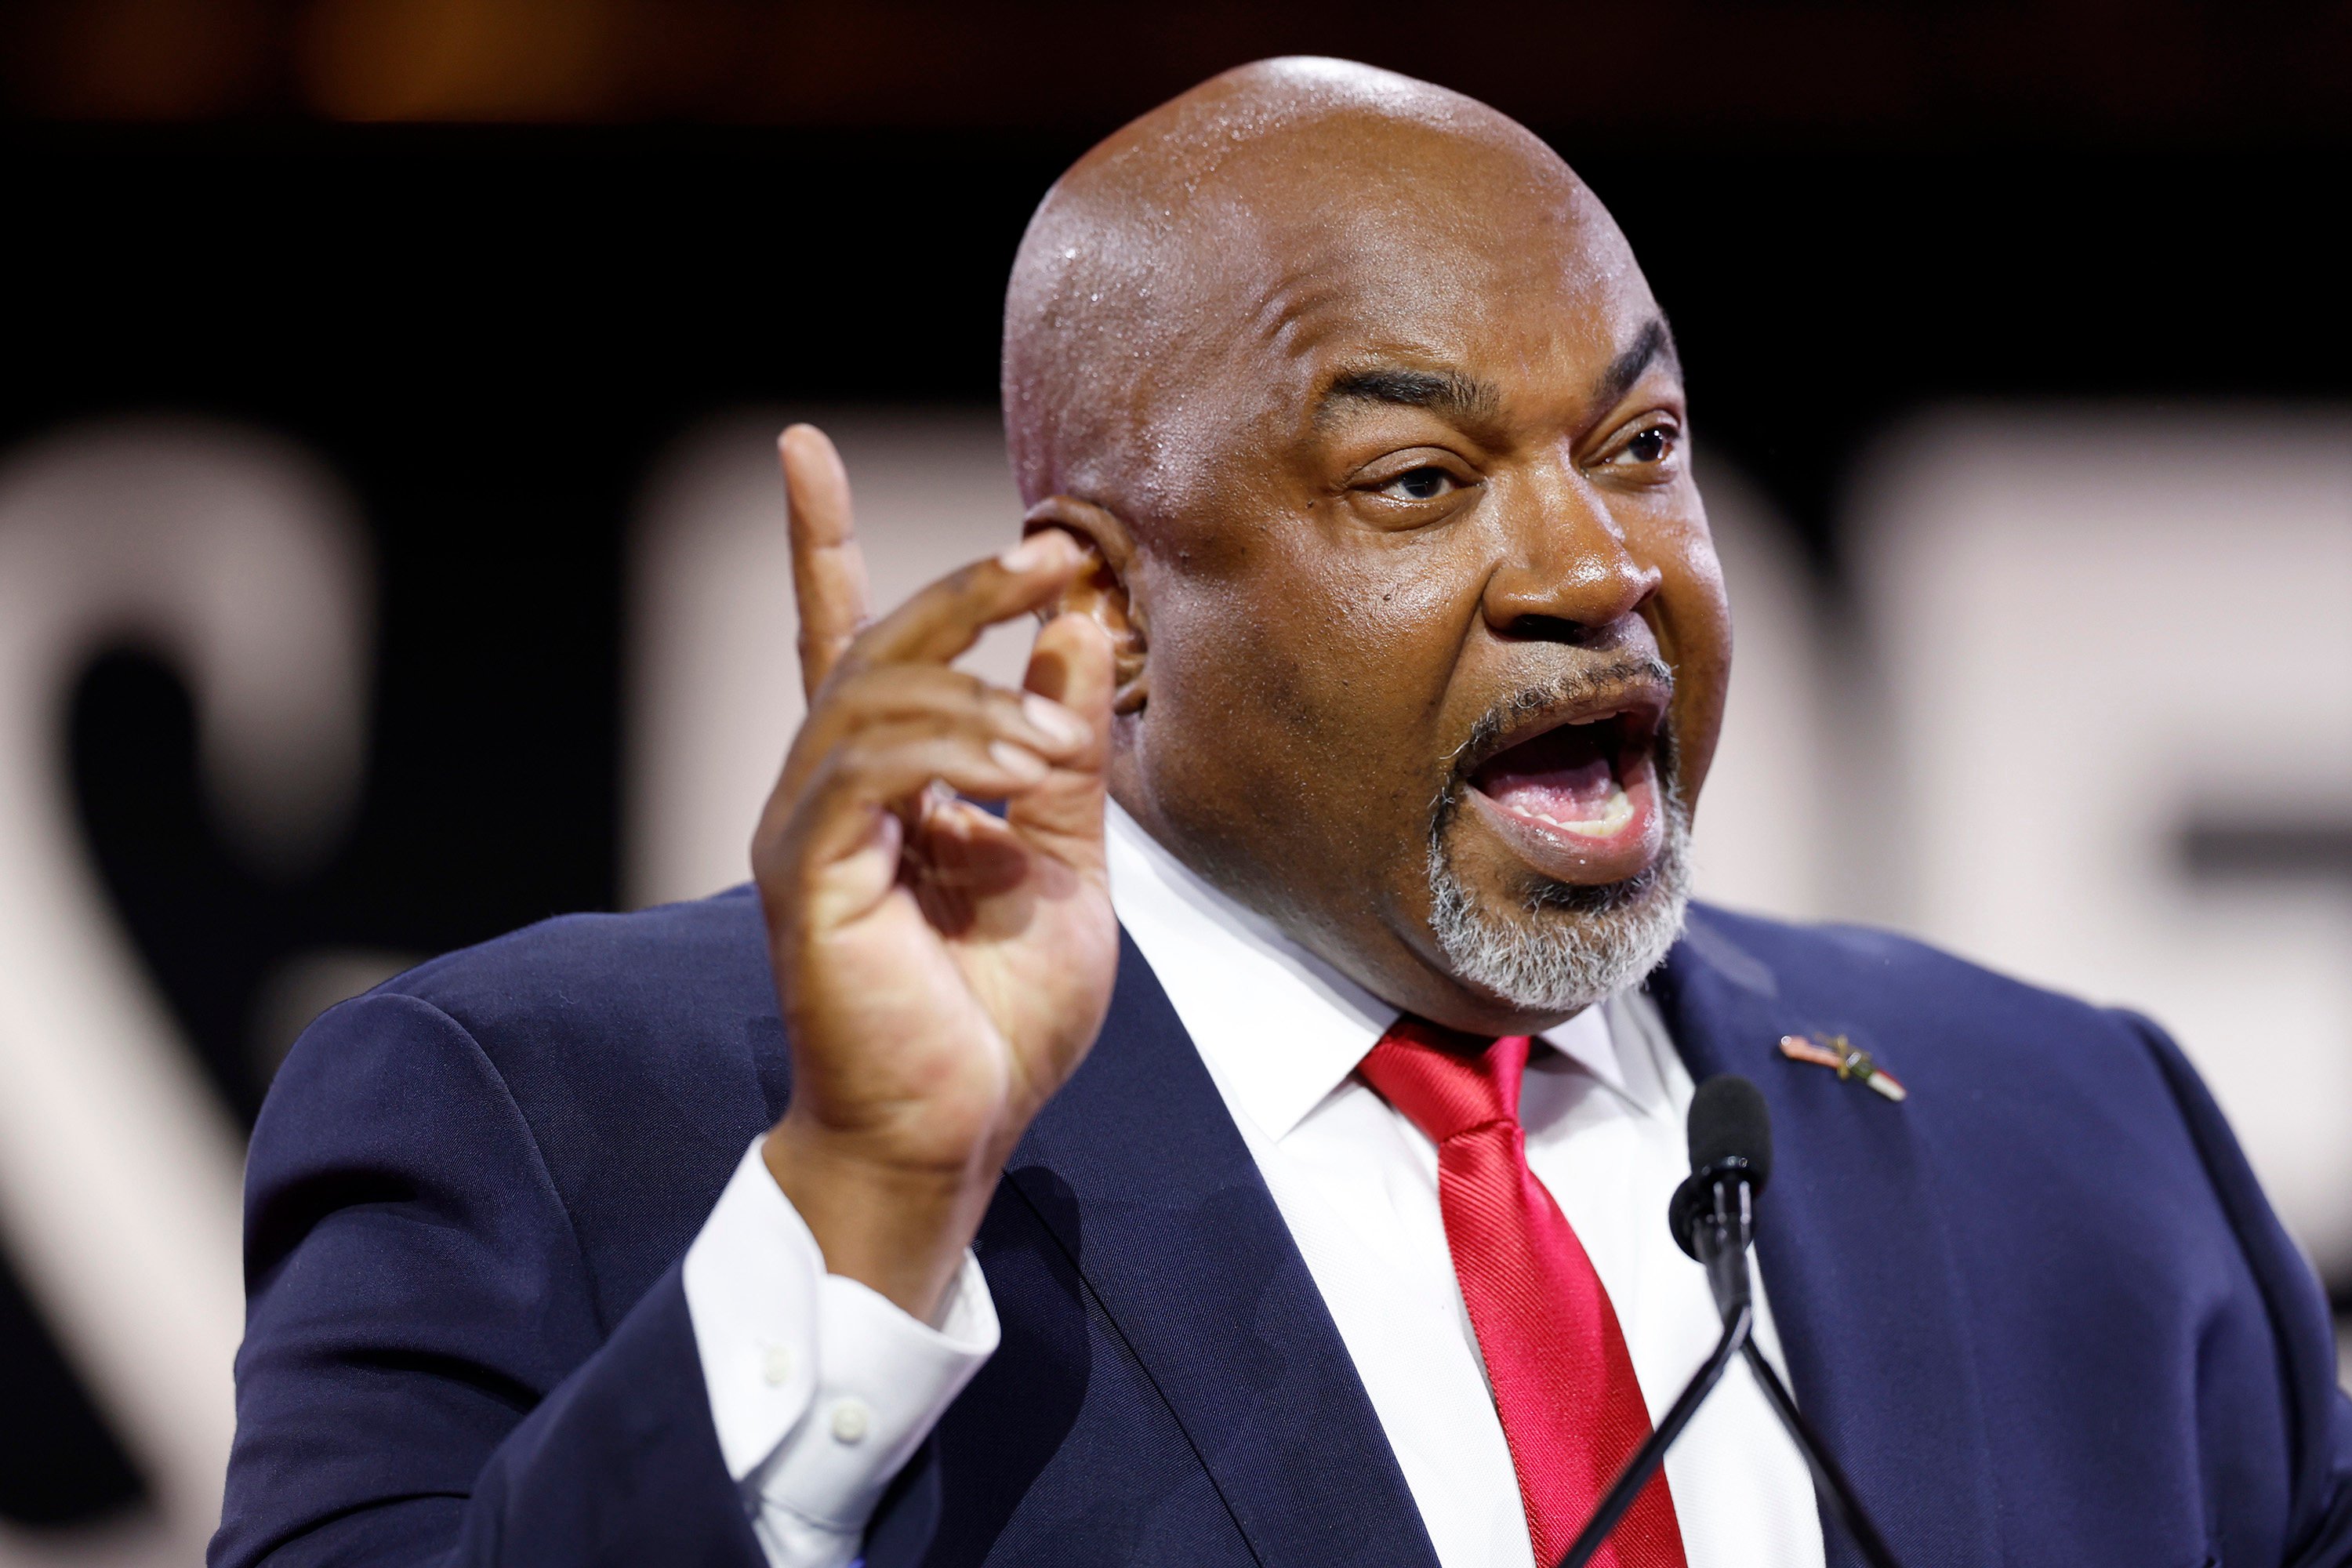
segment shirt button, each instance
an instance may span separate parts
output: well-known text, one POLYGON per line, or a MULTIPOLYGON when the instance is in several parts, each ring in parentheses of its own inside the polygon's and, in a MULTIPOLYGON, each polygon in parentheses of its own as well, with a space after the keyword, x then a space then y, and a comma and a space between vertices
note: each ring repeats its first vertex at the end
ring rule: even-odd
POLYGON ((772 1346, 765 1353, 762 1368, 764 1379, 770 1386, 781 1386, 789 1381, 792 1375, 793 1358, 790 1349, 783 1346, 772 1346))
POLYGON ((832 1434, 836 1440, 846 1445, 857 1444, 866 1436, 869 1424, 868 1409, 861 1401, 852 1398, 844 1400, 835 1406, 831 1422, 832 1434))

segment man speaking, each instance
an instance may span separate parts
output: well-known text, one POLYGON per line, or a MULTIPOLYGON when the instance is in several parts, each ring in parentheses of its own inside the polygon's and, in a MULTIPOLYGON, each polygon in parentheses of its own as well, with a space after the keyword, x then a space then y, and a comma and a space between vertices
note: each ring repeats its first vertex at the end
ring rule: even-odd
MULTIPOLYGON (((1905 1563, 2153 1567, 2352 1563, 2352 1434, 2324 1302, 2183 1058, 2149 1024, 2024 988, 1894 937, 1685 910, 1685 844, 1726 700, 1731 626, 1697 489, 1675 342, 1623 239, 1592 194, 1523 128, 1450 91, 1341 62, 1288 59, 1225 74, 1112 136, 1054 187, 1024 238, 1006 303, 1003 394, 1026 538, 877 617, 866 605, 845 476, 821 434, 783 437, 808 711, 753 842, 754 889, 630 916, 564 919, 433 963, 325 1016, 292 1053, 257 1128, 248 1187, 249 1323, 218 1563, 1503 1565, 1556 1562, 1717 1336, 1708 1282, 1664 1224, 1695 1079, 1745 1074, 1771 1106, 1780 1169, 1760 1211, 1760 1343, 1905 1563), (986 626, 1043 616, 1024 691, 997 689, 950 668, 986 626)), ((1756 1382, 1736 1366, 1595 1559, 1633 1568, 1854 1562, 1756 1382)))

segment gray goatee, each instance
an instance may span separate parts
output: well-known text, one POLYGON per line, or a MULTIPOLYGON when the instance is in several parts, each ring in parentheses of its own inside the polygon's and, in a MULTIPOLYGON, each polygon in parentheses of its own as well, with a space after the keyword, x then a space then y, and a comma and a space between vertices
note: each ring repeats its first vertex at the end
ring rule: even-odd
POLYGON ((1673 783, 1662 780, 1665 833, 1660 857, 1647 871, 1624 882, 1597 888, 1547 882, 1516 909, 1495 909, 1475 898, 1454 868, 1445 846, 1446 831, 1462 805, 1460 786, 1450 793, 1432 828, 1428 862, 1433 931, 1460 979, 1528 1012, 1575 1012, 1644 978, 1660 964, 1682 931, 1688 898, 1688 815, 1673 783))

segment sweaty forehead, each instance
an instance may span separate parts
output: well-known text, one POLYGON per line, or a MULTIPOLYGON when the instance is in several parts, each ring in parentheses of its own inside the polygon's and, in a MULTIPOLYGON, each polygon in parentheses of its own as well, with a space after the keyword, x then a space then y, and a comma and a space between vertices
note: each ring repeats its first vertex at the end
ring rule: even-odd
POLYGON ((1647 289, 1608 214, 1547 147, 1409 125, 1330 125, 1236 165, 1204 206, 1204 245, 1190 256, 1208 344, 1231 331, 1233 353, 1310 370, 1337 358, 1386 352, 1448 361, 1468 357, 1542 358, 1564 345, 1606 355, 1614 333, 1648 315, 1647 289))
POLYGON ((1647 289, 1608 213, 1549 148, 1517 123, 1467 98, 1391 74, 1330 61, 1273 61, 1226 74, 1136 122, 1080 160, 1041 206, 1017 259, 1007 303, 1003 392, 1015 468, 1029 497, 1085 489, 1115 504, 1122 486, 1145 484, 1202 421, 1233 417, 1250 396, 1297 398, 1333 359, 1390 352, 1415 360, 1447 359, 1476 347, 1506 358, 1552 355, 1564 347, 1607 358, 1612 335, 1647 318, 1647 289))

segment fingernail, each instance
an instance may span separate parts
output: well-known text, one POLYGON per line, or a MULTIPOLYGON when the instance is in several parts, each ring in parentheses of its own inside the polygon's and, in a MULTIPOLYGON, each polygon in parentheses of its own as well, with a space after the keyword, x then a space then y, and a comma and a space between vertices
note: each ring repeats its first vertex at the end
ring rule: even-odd
POLYGON ((1023 712, 1032 724, 1060 743, 1074 746, 1085 741, 1088 735, 1087 726, 1076 715, 1060 704, 1033 692, 1023 698, 1023 712))
POLYGON ((1017 777, 1027 779, 1042 778, 1049 770, 1048 764, 1034 753, 1010 742, 1000 740, 990 742, 989 753, 998 765, 1017 777))
POLYGON ((1017 545, 1002 553, 999 558, 1000 563, 1010 572, 1024 573, 1035 570, 1053 562, 1069 544, 1068 537, 1054 530, 1044 530, 1028 536, 1017 545))

